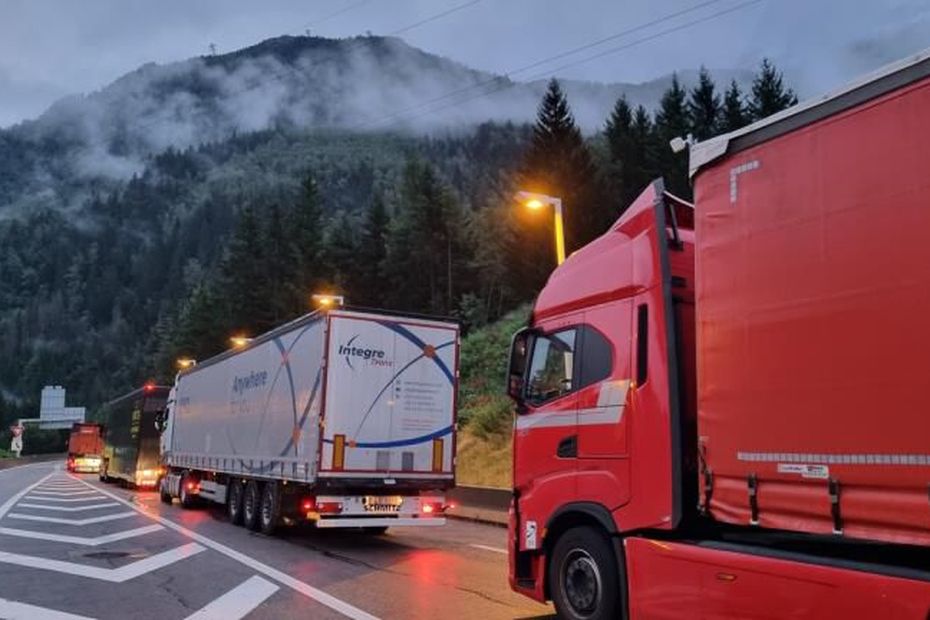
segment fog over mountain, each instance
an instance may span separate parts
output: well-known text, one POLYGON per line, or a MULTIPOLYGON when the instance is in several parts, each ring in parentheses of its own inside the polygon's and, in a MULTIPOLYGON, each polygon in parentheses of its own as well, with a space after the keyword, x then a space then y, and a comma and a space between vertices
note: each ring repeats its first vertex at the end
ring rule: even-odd
MULTIPOLYGON (((516 82, 419 50, 397 38, 368 36, 341 40, 283 36, 225 55, 199 57, 166 65, 146 64, 95 93, 68 97, 57 102, 36 120, 24 122, 0 132, 0 153, 19 164, 0 177, 0 207, 42 195, 55 201, 68 199, 47 193, 63 180, 95 178, 126 179, 143 170, 146 157, 170 147, 185 148, 271 127, 362 132, 402 132, 431 133, 457 131, 487 121, 531 122, 547 81, 516 82), (27 191, 13 192, 14 184, 27 191)), ((672 78, 666 76, 641 84, 603 84, 567 80, 564 85, 579 124, 589 133, 600 129, 618 97, 624 94, 632 104, 653 108, 672 78)), ((746 85, 751 76, 748 72, 714 71, 714 76, 722 86, 734 78, 746 85)), ((695 69, 679 74, 685 86, 696 81, 695 69)))

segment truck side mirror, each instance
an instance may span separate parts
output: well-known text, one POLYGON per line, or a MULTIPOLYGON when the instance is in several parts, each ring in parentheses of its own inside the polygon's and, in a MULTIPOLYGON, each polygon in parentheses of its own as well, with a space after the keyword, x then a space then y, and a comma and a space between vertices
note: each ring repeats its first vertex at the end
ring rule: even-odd
POLYGON ((157 431, 162 432, 166 429, 166 411, 158 411, 155 416, 154 424, 157 431))
POLYGON ((518 404, 518 414, 524 401, 526 368, 528 359, 528 353, 533 332, 528 328, 524 328, 514 334, 512 340, 508 370, 507 394, 518 404))

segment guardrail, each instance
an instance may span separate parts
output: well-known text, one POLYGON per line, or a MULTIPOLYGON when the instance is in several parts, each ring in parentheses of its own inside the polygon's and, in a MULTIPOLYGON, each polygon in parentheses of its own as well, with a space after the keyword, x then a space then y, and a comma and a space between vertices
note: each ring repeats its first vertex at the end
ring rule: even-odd
POLYGON ((511 490, 491 487, 460 485, 453 489, 447 494, 448 499, 456 506, 446 514, 453 518, 476 521, 490 524, 506 526, 511 497, 511 490))

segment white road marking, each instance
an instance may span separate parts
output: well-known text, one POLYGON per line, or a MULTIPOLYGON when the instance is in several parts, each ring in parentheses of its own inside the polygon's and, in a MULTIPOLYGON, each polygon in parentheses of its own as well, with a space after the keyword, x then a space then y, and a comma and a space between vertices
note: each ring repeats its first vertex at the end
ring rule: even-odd
POLYGON ((258 576, 254 576, 232 590, 216 599, 190 616, 185 620, 239 620, 247 615, 278 590, 278 586, 258 576))
POLYGON ((11 508, 24 496, 28 494, 36 487, 55 474, 51 473, 35 483, 26 487, 9 498, 4 504, 0 505, 0 519, 2 519, 11 508))
POLYGON ((111 507, 120 505, 115 502, 107 502, 85 506, 73 507, 46 505, 22 502, 17 505, 18 509, 22 507, 49 510, 69 512, 74 512, 111 507))
POLYGON ((508 551, 506 549, 489 546, 478 544, 469 544, 471 547, 488 551, 500 554, 507 555, 508 551))
POLYGON ((158 523, 142 527, 93 538, 55 534, 12 528, 0 527, 0 535, 7 535, 25 538, 90 546, 96 546, 143 535, 154 532, 164 530, 163 526, 158 523))
POLYGON ((51 491, 46 491, 34 490, 32 494, 39 495, 55 497, 70 497, 82 495, 92 495, 97 492, 85 491, 71 491, 67 492, 51 491))
MULTIPOLYGON (((377 617, 310 585, 238 551, 195 532, 159 515, 150 512, 145 508, 131 503, 107 490, 100 489, 99 492, 119 502, 175 531, 247 566, 319 603, 324 605, 354 620, 379 620, 377 617)), ((85 481, 87 487, 96 488, 85 481)))
POLYGON ((87 617, 18 602, 0 598, 0 610, 5 620, 94 620, 87 617))
POLYGON ((188 543, 181 546, 115 569, 96 567, 78 563, 37 557, 0 551, 0 562, 31 568, 58 572, 115 583, 122 583, 132 579, 190 557, 205 550, 203 546, 196 543, 188 543))
POLYGON ((36 500, 45 502, 66 503, 84 502, 93 501, 98 501, 104 497, 98 494, 92 496, 88 496, 76 498, 60 498, 37 496, 31 494, 25 497, 26 500, 36 500))
POLYGON ((9 513, 6 518, 45 522, 79 526, 121 519, 135 516, 134 512, 125 512, 108 515, 77 520, 53 517, 48 517, 18 513, 9 513))

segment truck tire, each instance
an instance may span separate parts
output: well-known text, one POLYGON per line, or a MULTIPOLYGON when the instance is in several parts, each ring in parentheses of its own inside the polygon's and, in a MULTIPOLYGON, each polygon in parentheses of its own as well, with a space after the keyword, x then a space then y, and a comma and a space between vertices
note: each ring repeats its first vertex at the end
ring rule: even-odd
POLYGON ((181 477, 179 488, 179 501, 182 508, 187 509, 193 508, 196 504, 198 499, 197 495, 189 492, 187 488, 188 483, 192 481, 196 482, 195 478, 189 474, 186 474, 181 477))
POLYGON ((261 488, 260 483, 254 480, 249 480, 245 487, 243 499, 243 525, 247 528, 253 531, 257 531, 260 526, 260 518, 259 518, 261 499, 261 488))
POLYGON ((259 512, 259 528, 261 532, 269 536, 274 534, 280 524, 281 504, 281 494, 277 483, 273 481, 269 481, 264 484, 261 496, 261 500, 259 512))
POLYGON ((555 543, 548 571, 549 591, 559 617, 568 620, 613 620, 620 617, 621 603, 620 571, 610 538, 601 530, 588 526, 571 528, 561 535, 555 543))
POLYGON ((243 505, 244 485, 241 480, 236 479, 229 482, 227 494, 228 493, 226 509, 229 520, 233 525, 243 525, 243 505))
POLYGON ((160 499, 163 504, 171 505, 173 501, 173 497, 166 487, 167 483, 167 477, 163 477, 159 482, 159 487, 160 499))

